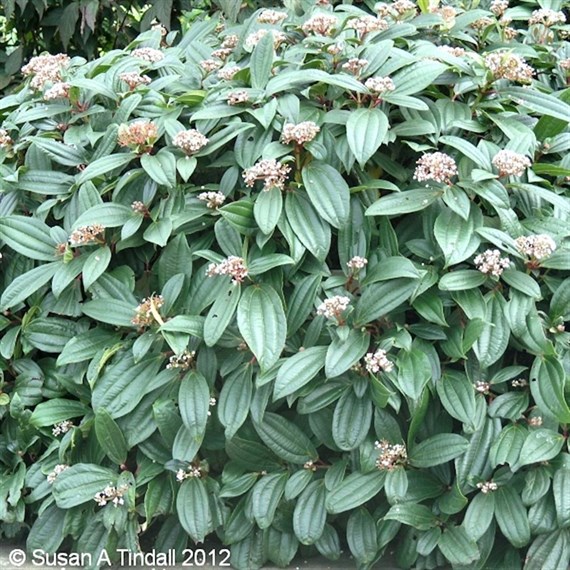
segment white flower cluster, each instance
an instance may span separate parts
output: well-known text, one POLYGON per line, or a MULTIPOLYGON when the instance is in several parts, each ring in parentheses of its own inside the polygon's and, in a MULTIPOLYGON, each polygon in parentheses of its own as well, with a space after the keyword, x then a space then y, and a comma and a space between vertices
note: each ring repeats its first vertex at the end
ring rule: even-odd
POLYGON ((54 483, 58 475, 60 474, 69 468, 69 465, 65 464, 57 464, 59 465, 55 465, 54 469, 47 476, 47 481, 50 485, 54 483))
POLYGON ((69 91, 71 87, 70 83, 64 82, 56 82, 44 93, 43 98, 47 101, 59 99, 65 99, 69 98, 69 91))
POLYGON ((450 179, 457 174, 457 167, 453 158, 445 153, 438 152, 424 154, 416 163, 416 168, 414 174, 414 178, 419 181, 433 180, 442 183, 451 184, 450 179))
POLYGON ((201 469, 190 466, 187 470, 179 469, 176 474, 176 480, 181 483, 186 479, 191 478, 201 478, 201 469))
POLYGON ((532 25, 541 24, 548 27, 558 24, 563 24, 566 22, 566 18, 565 14, 561 11, 557 11, 550 9, 546 8, 542 8, 532 12, 532 13, 528 23, 532 25))
POLYGON ((169 362, 166 366, 166 369, 176 369, 187 370, 190 366, 194 359, 195 355, 195 351, 189 351, 185 350, 179 355, 173 355, 169 358, 169 362))
POLYGON ((310 461, 305 462, 303 466, 304 469, 307 470, 315 472, 318 469, 312 460, 308 460, 310 461))
POLYGON ((360 256, 354 256, 354 257, 350 259, 347 263, 347 267, 353 271, 358 270, 363 268, 368 264, 368 260, 364 257, 360 256))
POLYGON ((173 137, 173 145, 183 150, 188 155, 194 154, 206 146, 209 141, 207 137, 195 129, 190 129, 188 130, 180 131, 173 137))
POLYGON ((12 139, 9 135, 7 130, 2 128, 0 130, 0 148, 7 149, 13 144, 13 140, 12 139))
POLYGON ((215 209, 221 206, 224 202, 226 198, 222 192, 208 191, 210 192, 203 192, 198 195, 199 200, 207 202, 207 207, 211 209, 215 209))
POLYGON ((264 9, 257 18, 257 22, 265 24, 275 25, 280 23, 288 17, 288 13, 271 9, 264 9))
POLYGON ((368 66, 368 60, 360 58, 351 58, 341 66, 342 68, 348 72, 353 74, 358 75, 367 64, 368 66))
POLYGON ((123 496, 127 493, 129 489, 129 485, 120 485, 118 488, 111 484, 103 489, 103 491, 96 493, 94 497, 94 501, 100 506, 103 507, 108 503, 112 503, 116 508, 120 505, 124 505, 124 500, 123 496))
POLYGON ((443 19, 442 27, 449 29, 455 25, 455 19, 457 15, 457 12, 455 8, 451 6, 442 6, 430 10, 431 13, 439 15, 443 19))
POLYGON ((57 437, 58 436, 67 433, 74 426, 73 422, 69 420, 66 420, 53 425, 52 434, 57 437))
POLYGON ((282 43, 286 41, 287 37, 283 32, 274 30, 261 29, 247 36, 244 43, 245 47, 249 50, 252 50, 259 42, 265 36, 270 32, 273 36, 274 49, 277 49, 282 43))
POLYGON ((249 95, 247 91, 243 90, 240 90, 229 93, 226 100, 229 105, 235 105, 247 102, 249 99, 249 95))
POLYGON ((158 311, 164 304, 164 298, 160 295, 152 295, 149 297, 144 299, 135 309, 136 314, 133 318, 131 322, 135 325, 142 327, 150 326, 156 322, 160 323, 156 316, 156 314, 160 315, 158 311))
POLYGON ((371 77, 366 80, 365 85, 369 90, 380 95, 395 89, 395 85, 393 81, 390 77, 382 77, 378 76, 376 77, 371 77))
POLYGON ((387 357, 387 352, 382 349, 378 349, 373 353, 367 353, 364 358, 366 370, 372 374, 376 374, 381 371, 390 372, 394 369, 394 364, 387 357))
POLYGON ((490 10, 498 17, 502 16, 509 6, 509 0, 493 0, 490 5, 490 10))
MULTIPOLYGON (((211 397, 209 401, 209 407, 213 407, 216 406, 217 402, 216 398, 215 397, 211 397)), ((206 415, 211 416, 211 412, 209 409, 206 415)))
POLYGON ((293 142, 299 145, 312 141, 320 131, 320 127, 313 121, 304 121, 297 124, 288 123, 284 125, 281 136, 281 140, 286 144, 293 142))
POLYGON ((140 201, 133 201, 131 205, 131 210, 132 208, 133 212, 145 215, 148 213, 148 209, 144 202, 140 201))
POLYGON ((324 13, 316 14, 307 20, 302 26, 302 31, 307 35, 311 33, 326 36, 331 35, 334 29, 338 27, 338 19, 334 16, 324 13))
POLYGON ((521 57, 516 54, 505 51, 496 51, 486 55, 484 60, 486 68, 490 71, 496 79, 506 79, 512 81, 523 83, 528 83, 532 81, 532 77, 534 73, 534 69, 521 57))
POLYGON ((495 20, 492 18, 488 17, 485 17, 478 19, 471 23, 470 27, 478 31, 482 31, 489 27, 490 26, 495 24, 495 20))
POLYGON ((386 30, 389 26, 387 21, 377 17, 368 15, 351 19, 346 23, 346 28, 355 30, 361 39, 368 33, 386 30))
POLYGON ((527 168, 531 166, 531 162, 528 157, 511 150, 503 149, 498 152, 492 159, 492 163, 498 170, 500 176, 506 176, 510 175, 517 176, 521 176, 527 168))
POLYGON ((268 191, 275 187, 280 190, 284 190, 286 180, 291 168, 287 165, 283 164, 275 159, 263 159, 243 172, 243 178, 247 187, 253 187, 256 180, 264 180, 264 191, 268 191))
POLYGON ((528 381, 523 378, 519 378, 517 379, 512 380, 511 385, 512 387, 519 388, 525 387, 528 385, 528 381))
POLYGON ((141 75, 140 73, 133 71, 129 72, 124 72, 119 75, 119 79, 127 84, 130 90, 134 90, 137 86, 142 85, 147 85, 151 82, 151 78, 146 75, 141 75))
POLYGON ((228 80, 232 80, 233 78, 241 69, 238 65, 228 65, 218 71, 217 75, 219 79, 228 80))
POLYGON ((340 296, 338 295, 324 300, 317 308, 317 315, 322 316, 328 319, 335 319, 341 316, 341 315, 348 307, 350 303, 350 298, 345 296, 340 296))
POLYGON ((494 491, 498 490, 498 486, 495 482, 491 481, 487 481, 489 482, 480 482, 476 484, 477 488, 480 489, 483 494, 487 494, 494 491))
POLYGON ((568 70, 570 70, 570 58, 567 58, 560 60, 558 63, 561 69, 568 70))
POLYGON ((230 256, 218 264, 212 262, 208 267, 206 273, 208 277, 219 275, 227 275, 232 277, 232 283, 236 285, 243 282, 248 275, 248 271, 245 266, 243 258, 236 256, 230 256))
POLYGON ((94 225, 83 226, 76 229, 71 234, 68 241, 71 246, 79 246, 93 243, 98 240, 105 230, 105 226, 101 224, 92 224, 94 225))
POLYGON ((141 119, 128 124, 120 124, 118 131, 118 144, 122 147, 128 147, 134 150, 145 150, 151 148, 158 137, 158 128, 156 123, 145 119, 141 119))
POLYGON ((525 236, 521 236, 515 239, 515 243, 518 251, 536 260, 541 260, 551 255, 556 249, 556 244, 552 238, 545 234, 534 234, 536 235, 525 236))
POLYGON ((474 262, 478 270, 484 274, 491 275, 498 277, 503 273, 504 269, 510 267, 511 263, 508 257, 502 258, 499 249, 491 250, 489 249, 480 254, 475 257, 474 262))
POLYGON ((238 45, 239 41, 239 36, 234 34, 231 34, 226 36, 222 42, 221 47, 225 49, 232 49, 236 47, 238 45))
POLYGON ((474 389, 479 393, 487 395, 489 392, 491 388, 491 386, 489 382, 479 380, 474 383, 474 389))
POLYGON ((210 73, 219 69, 223 64, 223 62, 218 60, 212 59, 205 59, 207 60, 202 60, 199 64, 202 69, 207 73, 210 73))
POLYGON ((401 444, 391 444, 386 440, 375 441, 375 447, 380 453, 376 461, 376 468, 382 471, 391 471, 399 466, 404 466, 407 462, 407 451, 405 445, 401 444))
POLYGON ((417 10, 416 4, 410 0, 396 0, 391 4, 379 3, 375 5, 374 9, 377 14, 381 17, 391 16, 394 19, 399 19, 403 16, 415 14, 417 10))
POLYGON ((439 46, 440 49, 455 57, 461 57, 465 56, 466 52, 464 48, 446 45, 442 45, 444 46, 439 46))
POLYGON ((543 420, 542 416, 534 416, 528 419, 528 424, 533 427, 539 427, 543 425, 543 420))
POLYGON ((55 55, 45 54, 31 58, 30 62, 22 67, 21 71, 23 75, 32 76, 30 86, 35 90, 41 90, 46 84, 51 83, 59 82, 63 79, 61 73, 64 68, 68 67, 70 59, 66 54, 59 54, 55 55))
POLYGON ((164 59, 164 53, 161 51, 153 48, 147 47, 141 47, 133 50, 130 55, 138 59, 145 61, 149 63, 155 63, 164 59))

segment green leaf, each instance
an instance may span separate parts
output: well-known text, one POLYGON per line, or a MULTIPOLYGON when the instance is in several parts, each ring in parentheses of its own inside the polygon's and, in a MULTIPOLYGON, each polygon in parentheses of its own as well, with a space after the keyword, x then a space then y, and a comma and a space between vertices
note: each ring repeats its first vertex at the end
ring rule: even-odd
POLYGON ((512 467, 516 465, 523 445, 528 432, 521 425, 513 424, 506 427, 502 430, 490 449, 489 456, 491 463, 494 467, 507 463, 512 467))
POLYGON ((74 229, 95 224, 100 224, 107 228, 119 227, 123 225, 128 221, 133 218, 133 212, 131 208, 120 204, 112 203, 101 203, 90 208, 82 214, 75 221, 72 228, 74 229))
POLYGON ((554 499, 556 507, 557 518, 558 524, 560 528, 568 528, 570 525, 570 494, 567 492, 570 487, 570 468, 563 468, 557 470, 554 475, 552 486, 554 499))
POLYGON ((529 548, 526 559, 525 570, 544 570, 548 568, 564 570, 567 566, 567 562, 570 557, 570 534, 567 529, 561 529, 550 533, 538 535, 529 548))
POLYGON ((99 408, 95 416, 95 422, 94 426, 98 442, 105 453, 110 460, 119 465, 125 463, 128 451, 128 446, 122 431, 107 411, 103 408, 99 408))
POLYGON ((251 84, 254 89, 264 89, 271 76, 274 55, 273 34, 266 34, 257 44, 254 48, 250 60, 250 66, 251 84))
POLYGON ((130 327, 134 327, 132 320, 135 316, 136 307, 125 301, 117 299, 105 298, 100 298, 84 303, 81 307, 83 313, 88 316, 97 321, 117 326, 130 327))
POLYGON ((487 311, 485 325, 482 330, 478 339, 472 347, 479 361, 483 367, 488 367, 498 361, 504 353, 508 345, 510 335, 510 331, 507 320, 504 316, 504 307, 506 303, 503 296, 499 294, 492 294, 486 299, 487 311))
POLYGON ((87 166, 76 178, 76 184, 79 186, 84 183, 95 178, 102 176, 122 167, 132 161, 136 157, 136 153, 120 153, 106 156, 99 158, 87 166))
POLYGON ((430 361, 427 355, 420 349, 414 346, 410 351, 402 350, 398 356, 398 376, 397 387, 407 396, 414 400, 418 400, 420 397, 424 388, 431 378, 432 373, 430 361))
POLYGON ((405 503, 392 506, 383 518, 386 520, 396 520, 406 525, 411 526, 419 530, 428 530, 435 527, 438 523, 438 519, 429 507, 411 503, 405 503))
POLYGON ((112 254, 110 248, 106 245, 92 252, 87 259, 83 268, 83 286, 87 289, 104 273, 110 263, 112 254))
POLYGON ((114 484, 118 477, 117 473, 110 469, 94 464, 80 463, 73 465, 58 475, 53 485, 53 493, 57 506, 63 509, 69 509, 88 502, 92 502, 96 494, 100 492, 110 484, 114 484))
POLYGON ((283 495, 288 475, 286 472, 281 471, 264 475, 255 485, 251 493, 252 514, 260 529, 267 529, 273 522, 277 508, 283 495))
POLYGON ((370 159, 378 149, 384 140, 389 127, 388 119, 383 111, 377 108, 361 108, 350 112, 346 126, 348 144, 358 163, 363 167, 370 159))
POLYGON ((316 161, 312 161, 302 169, 303 184, 312 203, 319 215, 327 221, 334 227, 339 228, 345 225, 348 220, 349 215, 350 191, 347 183, 337 170, 328 164, 316 161))
POLYGON ((203 542, 209 528, 211 513, 205 484, 200 478, 192 477, 183 481, 178 492, 176 503, 176 509, 180 523, 189 536, 197 543, 203 542))
POLYGON ((503 534, 511 544, 517 548, 521 548, 525 546, 529 543, 531 537, 529 524, 526 510, 519 495, 511 485, 503 485, 495 493, 495 516, 500 529, 503 534))
POLYGON ((449 434, 441 433, 431 437, 414 446, 409 456, 410 464, 416 467, 421 468, 431 467, 443 464, 462 455, 467 449, 470 443, 463 437, 456 434, 449 434))
POLYGON ((227 439, 231 439, 248 417, 253 393, 252 372, 252 366, 248 364, 239 368, 235 371, 225 380, 219 397, 218 412, 218 416, 221 423, 225 428, 225 435, 227 439))
POLYGON ((530 275, 514 269, 508 269, 501 274, 502 280, 515 289, 516 289, 526 295, 535 299, 541 299, 541 292, 538 284, 530 275))
POLYGON ((442 553, 451 564, 455 566, 469 566, 478 560, 480 556, 479 550, 475 541, 469 538, 465 530, 462 526, 451 526, 444 531, 438 541, 438 546, 442 553))
POLYGON ((256 357, 262 369, 266 370, 276 363, 284 347, 287 332, 286 319, 281 299, 272 287, 263 284, 259 286, 252 286, 246 289, 239 302, 237 313, 237 321, 239 330, 250 349, 256 357))
POLYGON ((15 216, 0 218, 0 238, 12 249, 28 258, 43 261, 54 261, 56 252, 57 243, 51 235, 49 227, 44 223, 38 219, 24 216, 15 216))
POLYGON ((474 420, 476 416, 476 409, 475 392, 473 384, 469 381, 465 375, 455 371, 450 370, 443 374, 441 378, 436 385, 438 395, 445 409, 449 415, 455 418, 474 429, 475 429, 474 420))
POLYGON ((443 136, 438 140, 442 143, 450 146, 460 151, 465 156, 474 162, 480 169, 491 171, 491 162, 485 155, 485 154, 472 144, 464 139, 456 136, 443 136))
POLYGON ((84 154, 75 148, 62 142, 57 142, 51 139, 36 136, 28 138, 32 142, 50 157, 55 162, 62 165, 75 167, 85 162, 86 161, 84 154))
POLYGON ((358 301, 354 313, 354 320, 356 325, 364 325, 372 322, 379 318, 388 314, 404 303, 412 294, 416 288, 417 284, 416 280, 402 278, 382 282, 379 284, 368 285, 363 291, 361 296, 358 301))
POLYGON ((440 190, 420 189, 413 189, 400 192, 396 192, 382 197, 368 208, 365 213, 368 216, 386 216, 399 215, 423 210, 438 199, 444 193, 440 190))
POLYGON ((166 164, 159 157, 159 155, 151 155, 147 153, 143 153, 140 158, 141 166, 151 179, 155 181, 158 184, 170 188, 174 186, 174 185, 171 179, 171 173, 169 169, 165 168, 166 164))
POLYGON ((87 407, 79 401, 60 398, 54 398, 47 401, 39 403, 35 408, 29 419, 29 425, 36 427, 40 427, 51 426, 63 421, 78 417, 83 417, 88 411, 87 407))
POLYGON ((325 507, 326 489, 322 480, 311 482, 306 488, 297 500, 293 514, 293 529, 296 536, 303 545, 314 544, 322 535, 324 531, 326 522, 326 511, 325 507))
MULTIPOLYGON (((216 298, 205 319, 203 332, 204 334, 204 341, 207 346, 214 346, 222 335, 232 320, 238 305, 241 294, 241 285, 239 284, 229 284, 226 290, 220 293, 216 298)), ((225 276, 221 278, 227 279, 225 276)))
POLYGON ((178 404, 182 421, 188 433, 188 437, 194 441, 197 446, 201 445, 206 429, 210 400, 210 389, 206 380, 203 375, 196 371, 190 371, 185 375, 180 384, 178 395, 178 404))
POLYGON ((243 198, 239 200, 226 205, 217 209, 220 213, 237 231, 243 235, 253 235, 257 229, 253 214, 254 204, 249 198, 243 198))
POLYGON ((286 265, 290 265, 295 263, 293 259, 287 255, 274 253, 276 254, 267 254, 248 263, 248 274, 254 276, 264 273, 276 267, 286 265))
POLYGON ((448 69, 446 65, 439 62, 429 61, 422 61, 413 63, 397 73, 392 78, 395 85, 394 95, 402 96, 407 95, 412 95, 421 91, 433 84, 436 78, 448 69))
POLYGON ((485 534, 492 522, 495 509, 495 498, 493 493, 486 493, 478 492, 471 500, 466 510, 463 525, 468 536, 472 540, 477 541, 485 534))
POLYGON ((345 339, 338 336, 334 337, 326 352, 325 367, 325 374, 327 378, 331 378, 339 376, 348 370, 361 359, 368 349, 370 344, 370 334, 365 331, 361 331, 356 329, 350 329, 345 339))
POLYGON ((266 412, 262 422, 254 424, 255 429, 262 440, 274 453, 286 461, 295 464, 303 464, 308 461, 317 459, 317 452, 314 446, 308 437, 299 427, 283 417, 274 413, 266 412))
POLYGON ((570 409, 565 396, 565 387, 566 383, 564 370, 561 363, 557 357, 553 356, 540 356, 535 358, 530 373, 530 387, 532 396, 539 407, 543 412, 552 416, 562 423, 570 423, 570 409))
POLYGON ((54 262, 39 266, 15 278, 6 288, 3 292, 0 300, 1 310, 5 310, 15 306, 22 302, 46 284, 56 273, 61 266, 61 262, 54 262))
POLYGON ((347 526, 347 540, 351 553, 360 565, 372 563, 376 559, 379 549, 376 522, 368 510, 361 508, 353 512, 349 518, 347 526))
POLYGON ((537 463, 548 461, 556 457, 561 450, 565 440, 562 435, 548 429, 537 429, 529 432, 522 447, 518 461, 516 466, 513 466, 513 470, 522 466, 537 463))
POLYGON ((567 122, 570 115, 570 105, 559 99, 551 95, 546 94, 527 87, 509 87, 505 89, 499 89, 499 94, 509 97, 516 103, 534 112, 561 120, 567 122))
POLYGON ((329 513, 336 514, 356 508, 372 498, 378 494, 384 485, 386 475, 385 472, 375 470, 368 473, 355 472, 351 474, 345 479, 328 494, 326 501, 326 508, 329 513))
POLYGON ((436 219, 434 227, 434 235, 438 244, 443 251, 446 262, 446 267, 457 264, 471 257, 480 245, 480 238, 475 232, 475 228, 482 223, 482 217, 478 208, 472 207, 470 211, 469 216, 465 219, 449 209, 444 209, 436 219))
POLYGON ((370 429, 372 417, 372 403, 367 397, 359 398, 352 389, 343 394, 335 407, 332 425, 332 434, 335 442, 339 448, 345 451, 349 451, 355 449, 361 445, 370 429))
POLYGON ((57 366, 64 366, 70 364, 80 362, 93 358, 98 352, 116 344, 120 338, 118 334, 100 327, 95 327, 84 332, 74 337, 67 342, 57 360, 57 366))
POLYGON ((449 291, 458 291, 474 289, 483 284, 487 279, 487 275, 475 270, 457 270, 444 274, 440 279, 438 286, 440 290, 449 291))
POLYGON ((283 203, 282 193, 278 188, 274 187, 267 191, 262 191, 258 194, 254 205, 253 212, 255 220, 258 226, 264 234, 271 234, 274 230, 282 213, 283 203))
POLYGON ((290 395, 304 386, 316 376, 325 364, 325 359, 328 347, 322 346, 310 347, 288 358, 279 370, 277 376, 274 388, 274 400, 290 395))

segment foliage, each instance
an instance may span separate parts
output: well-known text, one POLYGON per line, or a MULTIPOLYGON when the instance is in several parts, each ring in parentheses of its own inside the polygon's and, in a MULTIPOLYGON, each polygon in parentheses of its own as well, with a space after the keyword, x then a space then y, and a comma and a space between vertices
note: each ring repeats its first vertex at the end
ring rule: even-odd
POLYGON ((94 61, 49 57, 30 62, 22 89, 2 100, 0 235, 2 246, 0 443, 2 535, 27 534, 28 547, 98 553, 123 548, 181 549, 215 534, 230 549, 234 568, 256 568, 269 561, 285 567, 299 550, 336 559, 347 544, 359 568, 368 568, 390 548, 402 567, 431 568, 448 563, 457 568, 566 568, 570 550, 569 457, 568 453, 570 338, 563 325, 569 317, 570 148, 567 25, 540 25, 534 2, 507 9, 498 2, 472 9, 420 2, 417 7, 401 1, 380 10, 381 19, 370 19, 361 7, 341 4, 334 8, 299 2, 283 16, 261 12, 224 27, 219 17, 198 16, 183 36, 147 30, 126 49, 114 49, 94 61))

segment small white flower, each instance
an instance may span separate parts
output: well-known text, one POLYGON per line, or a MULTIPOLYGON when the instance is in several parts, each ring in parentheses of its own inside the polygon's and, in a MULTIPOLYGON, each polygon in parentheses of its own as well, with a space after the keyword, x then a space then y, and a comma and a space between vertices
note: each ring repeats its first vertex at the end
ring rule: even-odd
POLYGON ((348 307, 350 303, 350 298, 345 296, 338 296, 338 295, 324 300, 317 308, 317 315, 322 316, 328 319, 338 319, 348 307))
POLYGON ((243 282, 248 275, 248 271, 244 263, 243 258, 235 256, 229 256, 228 258, 217 264, 212 262, 208 267, 206 273, 208 277, 219 275, 227 275, 232 277, 232 283, 236 285, 243 282))
POLYGON ((381 371, 390 372, 394 369, 394 364, 387 357, 387 352, 382 349, 377 349, 374 353, 370 353, 366 354, 364 358, 366 370, 372 374, 376 374, 381 371))
POLYGON ((485 56, 484 62, 486 66, 496 79, 506 79, 517 82, 524 83, 530 83, 535 70, 521 57, 513 53, 506 51, 495 51, 485 56))
POLYGON ((526 168, 531 167, 531 160, 526 156, 510 150, 502 149, 492 158, 492 163, 498 170, 500 176, 508 176, 506 175, 520 176, 525 172, 526 168))
POLYGON ((207 137, 195 129, 190 129, 188 130, 180 131, 173 137, 173 145, 183 150, 188 156, 199 151, 208 144, 209 140, 207 137))
POLYGON ((391 471, 397 467, 405 466, 407 462, 407 451, 405 445, 401 444, 391 444, 386 440, 375 441, 375 449, 381 452, 376 461, 376 468, 382 471, 391 471))
POLYGON ((215 209, 221 206, 224 202, 226 198, 222 192, 217 192, 211 191, 209 192, 203 192, 198 195, 199 200, 207 202, 207 207, 211 209, 215 209))
POLYGON ((508 257, 502 258, 499 249, 491 250, 489 249, 480 254, 475 257, 474 262, 478 270, 484 274, 491 275, 498 277, 503 273, 504 269, 510 267, 511 263, 508 257))
POLYGON ((241 69, 239 66, 233 65, 229 65, 219 70, 217 73, 218 78, 225 80, 232 80, 233 78, 241 69))
POLYGON ((66 433, 74 426, 73 422, 69 420, 65 420, 54 425, 52 431, 53 435, 57 437, 58 436, 66 433))
POLYGON ((247 187, 253 187, 256 180, 264 180, 264 191, 268 191, 275 187, 280 190, 284 190, 286 180, 291 168, 287 165, 283 164, 275 159, 263 159, 255 164, 254 166, 245 170, 242 175, 247 187))
POLYGON ((556 244, 552 238, 545 234, 536 234, 538 235, 522 236, 516 238, 515 243, 518 251, 536 260, 541 260, 551 255, 556 249, 556 244))
POLYGON ((334 16, 324 13, 314 15, 310 18, 302 25, 302 29, 305 34, 331 35, 334 29, 338 27, 338 19, 334 16))
POLYGON ((419 181, 435 180, 442 183, 451 184, 450 179, 457 174, 457 167, 453 158, 443 152, 426 153, 418 160, 414 175, 414 178, 419 181))
POLYGON ((275 25, 280 23, 288 17, 288 13, 271 9, 264 9, 257 18, 257 22, 267 24, 275 25))
POLYGON ((161 51, 153 48, 147 47, 141 47, 133 50, 130 55, 135 58, 140 59, 149 63, 154 63, 160 61, 164 58, 164 53, 161 51))
POLYGON ((313 140, 321 130, 313 121, 305 121, 298 124, 289 123, 284 125, 281 137, 281 140, 286 144, 294 142, 300 145, 313 140))
POLYGON ((498 485, 494 482, 493 481, 490 481, 486 482, 481 482, 477 483, 477 488, 479 488, 483 494, 487 494, 495 491, 498 489, 498 485))
POLYGON ((368 260, 366 258, 359 256, 354 256, 352 259, 347 262, 347 267, 350 269, 354 270, 358 270, 363 268, 368 264, 368 260))
POLYGON ((389 91, 393 91, 395 89, 395 85, 393 81, 390 77, 371 77, 366 80, 365 85, 368 89, 374 93, 383 94, 389 91))

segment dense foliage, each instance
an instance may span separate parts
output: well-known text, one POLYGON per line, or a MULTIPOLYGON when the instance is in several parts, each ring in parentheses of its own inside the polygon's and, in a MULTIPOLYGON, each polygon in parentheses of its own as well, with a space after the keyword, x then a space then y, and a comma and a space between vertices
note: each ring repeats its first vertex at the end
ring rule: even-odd
POLYGON ((236 24, 203 14, 181 37, 154 29, 141 34, 126 50, 112 50, 94 61, 46 53, 23 67, 24 84, 0 102, 1 371, 0 398, 0 536, 27 536, 28 548, 81 552, 182 548, 214 535, 231 548, 232 566, 251 570, 268 561, 285 567, 300 549, 334 559, 347 547, 363 569, 391 549, 402 567, 565 569, 570 556, 569 339, 564 323, 570 316, 569 88, 570 51, 562 2, 526 3, 511 8, 502 0, 474 8, 399 0, 377 5, 374 17, 360 7, 307 1, 286 12, 260 10, 236 24))

